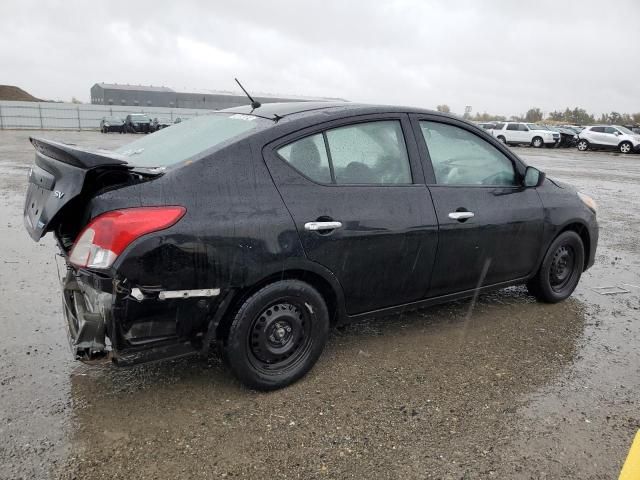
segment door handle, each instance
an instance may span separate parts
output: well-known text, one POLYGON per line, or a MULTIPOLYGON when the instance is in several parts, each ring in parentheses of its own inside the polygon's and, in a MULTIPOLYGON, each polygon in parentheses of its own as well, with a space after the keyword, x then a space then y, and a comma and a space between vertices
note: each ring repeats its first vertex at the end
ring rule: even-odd
POLYGON ((463 211, 457 211, 455 212, 451 212, 448 214, 448 218, 460 221, 464 221, 475 216, 473 212, 463 211))
POLYGON ((305 230, 310 231, 322 231, 333 230, 342 227, 342 223, 338 221, 315 221, 311 222, 304 223, 305 230))

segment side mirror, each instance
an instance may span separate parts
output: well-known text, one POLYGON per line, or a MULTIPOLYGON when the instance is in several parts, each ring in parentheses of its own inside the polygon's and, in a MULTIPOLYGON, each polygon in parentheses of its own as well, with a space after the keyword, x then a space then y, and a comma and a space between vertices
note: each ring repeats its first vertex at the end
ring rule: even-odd
POLYGON ((542 185, 547 175, 536 168, 531 166, 527 166, 525 173, 524 179, 523 183, 525 187, 538 187, 542 185))

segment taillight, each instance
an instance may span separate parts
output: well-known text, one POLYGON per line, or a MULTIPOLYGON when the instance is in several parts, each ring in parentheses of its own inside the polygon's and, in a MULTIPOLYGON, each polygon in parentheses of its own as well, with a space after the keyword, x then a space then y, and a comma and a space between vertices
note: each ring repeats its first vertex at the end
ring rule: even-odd
POLYGON ((110 211, 102 214, 93 219, 79 235, 71 251, 69 261, 78 267, 101 268, 106 268, 110 267, 127 246, 143 235, 168 228, 175 224, 185 213, 186 208, 178 206, 170 206, 166 207, 149 207, 133 208, 110 211))

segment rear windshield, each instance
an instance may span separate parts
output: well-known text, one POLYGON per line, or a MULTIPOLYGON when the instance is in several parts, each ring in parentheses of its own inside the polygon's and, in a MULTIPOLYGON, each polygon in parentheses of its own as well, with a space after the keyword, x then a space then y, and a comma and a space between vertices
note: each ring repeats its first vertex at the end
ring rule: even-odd
POLYGON ((124 146, 115 151, 132 165, 149 168, 170 166, 191 158, 224 142, 244 136, 249 133, 270 125, 272 121, 249 115, 218 113, 196 117, 176 124, 169 128, 163 129, 124 146))

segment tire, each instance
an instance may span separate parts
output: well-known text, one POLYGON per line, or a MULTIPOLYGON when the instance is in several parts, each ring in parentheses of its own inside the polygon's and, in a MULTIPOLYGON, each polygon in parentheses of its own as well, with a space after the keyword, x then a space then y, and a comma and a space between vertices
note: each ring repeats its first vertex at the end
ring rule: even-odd
POLYGON ((535 148, 541 148, 544 146, 544 142, 542 138, 540 137, 534 137, 532 140, 531 145, 535 148))
POLYGON ((580 151, 586 151, 588 150, 590 146, 588 141, 583 139, 580 139, 577 143, 577 149, 580 151))
POLYGON ((629 142, 625 141, 620 143, 619 147, 619 151, 624 154, 626 154, 631 153, 633 149, 633 145, 629 142))
POLYGON ((502 143, 506 145, 507 144, 506 139, 504 136, 501 135, 496 138, 502 143))
POLYGON ((224 360, 236 377, 245 385, 254 389, 267 391, 282 388, 296 381, 306 374, 315 364, 323 350, 328 337, 329 327, 329 316, 326 304, 321 294, 307 283, 297 280, 284 280, 267 285, 246 299, 234 315, 223 348, 224 360))
POLYGON ((564 300, 572 294, 579 282, 584 266, 584 245, 579 235, 572 231, 564 231, 551 244, 536 275, 527 283, 528 291, 540 301, 548 303, 556 303, 564 300))

